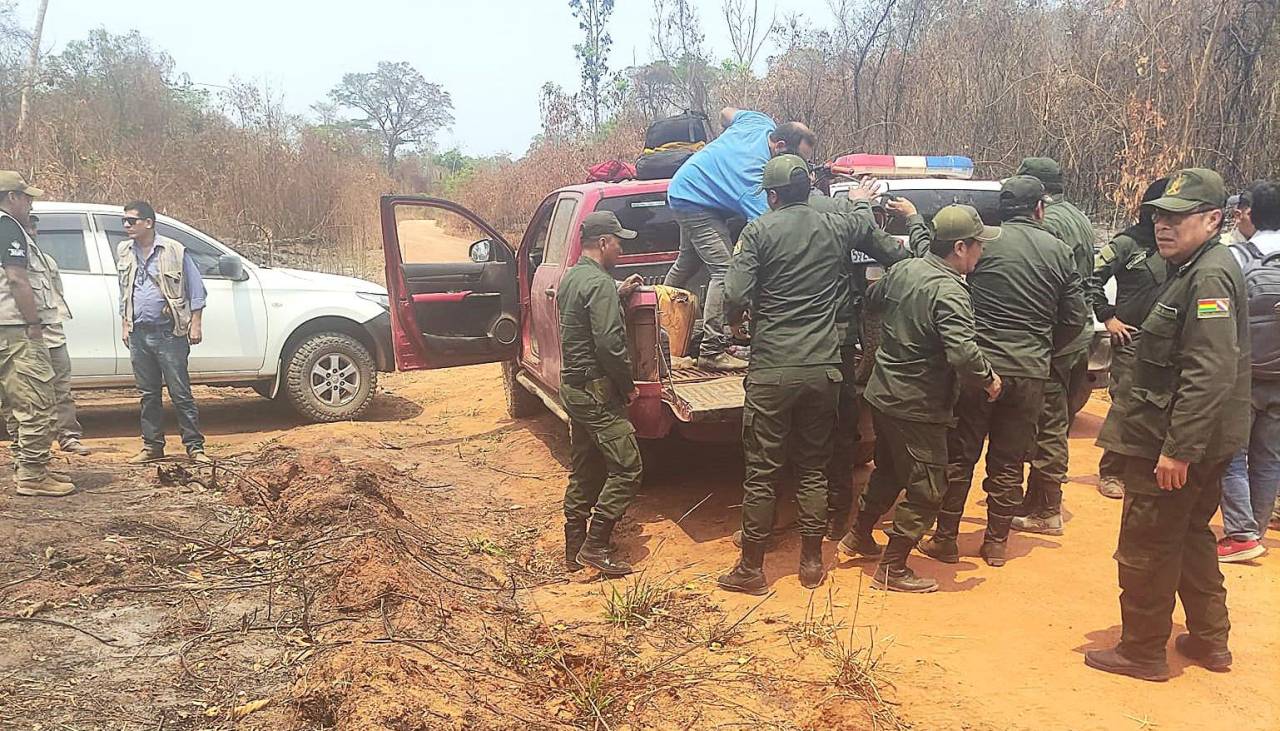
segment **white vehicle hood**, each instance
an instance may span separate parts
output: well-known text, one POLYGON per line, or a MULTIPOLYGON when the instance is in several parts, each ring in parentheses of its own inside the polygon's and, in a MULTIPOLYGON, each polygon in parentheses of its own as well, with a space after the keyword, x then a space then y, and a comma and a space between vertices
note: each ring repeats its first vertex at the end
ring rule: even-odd
POLYGON ((258 267, 254 270, 260 278, 264 287, 268 289, 280 289, 351 293, 368 293, 387 294, 386 288, 379 284, 357 278, 295 269, 258 267))

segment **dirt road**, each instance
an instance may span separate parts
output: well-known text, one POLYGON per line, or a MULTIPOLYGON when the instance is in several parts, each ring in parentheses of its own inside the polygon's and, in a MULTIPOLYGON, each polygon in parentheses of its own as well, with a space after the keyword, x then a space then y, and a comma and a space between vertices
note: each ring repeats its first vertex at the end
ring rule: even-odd
MULTIPOLYGON (((1014 535, 1009 565, 993 570, 975 557, 983 519, 976 488, 961 539, 962 563, 948 567, 913 554, 913 568, 940 581, 941 591, 927 596, 887 595, 868 588, 869 564, 839 563, 822 589, 809 593, 796 580, 798 537, 789 532, 765 560, 772 593, 763 600, 718 592, 713 577, 732 564, 740 498, 741 456, 731 447, 664 445, 649 455, 650 478, 616 538, 625 556, 645 569, 639 577, 609 583, 559 572, 559 508, 567 454, 564 428, 550 415, 517 422, 506 419, 498 368, 485 366, 434 373, 391 375, 367 422, 300 426, 288 412, 245 392, 199 390, 210 450, 247 479, 226 473, 159 485, 154 468, 126 468, 121 460, 136 447, 136 405, 127 393, 92 394, 82 410, 97 455, 68 465, 89 490, 64 501, 32 501, 0 494, 0 701, 0 728, 246 728, 299 729, 578 728, 1117 729, 1280 729, 1278 541, 1258 564, 1226 565, 1236 669, 1221 676, 1187 664, 1170 647, 1171 682, 1152 684, 1101 674, 1083 666, 1082 651, 1113 644, 1119 632, 1113 551, 1120 504, 1095 493, 1093 437, 1107 405, 1092 401, 1073 432, 1067 534, 1061 538, 1014 535)), ((782 498, 783 523, 794 515, 794 502, 782 498)))

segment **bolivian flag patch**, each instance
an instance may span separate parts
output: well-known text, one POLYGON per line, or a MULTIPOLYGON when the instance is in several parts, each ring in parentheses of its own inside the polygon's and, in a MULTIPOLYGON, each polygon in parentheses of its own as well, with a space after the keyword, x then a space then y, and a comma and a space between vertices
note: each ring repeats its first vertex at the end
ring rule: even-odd
POLYGON ((1213 298, 1211 299, 1199 299, 1197 303, 1197 319, 1227 318, 1231 316, 1230 307, 1231 302, 1229 298, 1213 298))

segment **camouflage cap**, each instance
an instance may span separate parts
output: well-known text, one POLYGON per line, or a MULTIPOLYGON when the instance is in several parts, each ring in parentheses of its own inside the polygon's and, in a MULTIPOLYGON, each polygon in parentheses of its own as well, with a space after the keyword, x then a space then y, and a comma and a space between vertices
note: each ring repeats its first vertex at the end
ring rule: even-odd
POLYGON ((999 227, 986 226, 974 206, 954 204, 943 207, 935 216, 933 222, 935 239, 942 241, 958 241, 964 239, 974 239, 985 242, 998 238, 1002 232, 999 227))
POLYGON ((1062 175, 1061 168, 1058 162, 1051 158, 1045 157, 1029 157, 1023 159, 1014 175, 1025 175, 1035 177, 1043 183, 1047 191, 1051 193, 1057 193, 1062 192, 1062 175))
POLYGON ((0 193, 14 191, 25 193, 33 197, 40 197, 44 195, 44 190, 29 185, 21 174, 16 171, 4 170, 0 172, 0 193))
POLYGON ((1187 213, 1200 209, 1222 209, 1226 201, 1225 185, 1220 175, 1215 171, 1204 168, 1189 168, 1178 171, 1171 176, 1163 195, 1153 200, 1144 202, 1142 206, 1175 213, 1187 213))
POLYGON ((1037 202, 1048 202, 1045 192, 1045 186, 1038 178, 1028 175, 1016 175, 1005 180, 1002 185, 1000 193, 1000 206, 1002 210, 1019 210, 1033 208, 1037 202))
POLYGON ((783 154, 771 158, 765 165, 761 182, 756 191, 760 191, 783 187, 790 184, 792 173, 797 170, 803 170, 807 176, 809 169, 808 165, 801 157, 791 154, 783 154))
POLYGON ((585 217, 582 224, 582 238, 587 239, 607 235, 614 235, 621 239, 633 239, 637 237, 637 232, 623 228, 620 222, 614 213, 609 211, 594 211, 585 217))

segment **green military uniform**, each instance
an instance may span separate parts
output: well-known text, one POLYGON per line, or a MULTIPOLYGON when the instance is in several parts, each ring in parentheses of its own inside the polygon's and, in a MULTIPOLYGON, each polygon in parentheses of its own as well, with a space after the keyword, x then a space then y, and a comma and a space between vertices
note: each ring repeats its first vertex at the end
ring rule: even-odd
MULTIPOLYGON (((976 344, 972 303, 962 276, 941 257, 927 252, 924 257, 897 264, 873 289, 868 300, 868 311, 882 318, 882 339, 865 393, 877 434, 875 468, 861 502, 857 525, 840 547, 856 553, 875 543, 867 540, 875 523, 891 508, 905 487, 906 498, 898 505, 882 565, 886 575, 877 572, 876 581, 895 587, 895 580, 911 575, 905 564, 906 556, 933 523, 946 488, 947 430, 954 423, 953 410, 961 383, 977 390, 988 386, 994 377, 991 365, 976 344)), ((976 239, 990 242, 999 237, 1001 229, 983 226, 976 210, 967 206, 948 206, 938 213, 934 223, 941 240, 976 239)), ((929 582, 912 591, 930 591, 937 583, 929 582)))
MULTIPOLYGON (((1088 371, 1088 353, 1093 337, 1092 320, 1087 319, 1076 338, 1054 353, 1044 391, 1044 405, 1038 422, 1036 444, 1027 479, 1027 495, 1023 512, 1032 517, 1051 518, 1055 527, 1043 532, 1060 533, 1062 486, 1067 481, 1068 459, 1068 432, 1072 420, 1070 393, 1084 382, 1088 371)), ((1044 184, 1050 200, 1045 206, 1043 227, 1070 248, 1074 265, 1082 285, 1093 272, 1095 235, 1090 219, 1062 196, 1062 174, 1057 162, 1049 158, 1026 158, 1022 162, 1016 174, 1036 177, 1044 184)))
MULTIPOLYGON (((844 268, 846 295, 843 305, 837 313, 837 330, 841 337, 840 356, 841 383, 839 389, 836 423, 832 433, 832 449, 826 472, 828 484, 828 537, 838 539, 845 528, 854 498, 853 457, 860 435, 858 431, 861 398, 855 376, 859 353, 859 338, 863 298, 867 289, 865 266, 854 264, 852 256, 846 258, 844 268)), ((911 252, 883 230, 875 228, 872 235, 858 249, 886 268, 911 256, 911 252)), ((809 205, 818 212, 848 214, 860 209, 862 204, 855 204, 845 196, 833 197, 814 192, 809 199, 809 205)), ((907 220, 913 240, 921 236, 928 238, 928 228, 921 217, 914 216, 907 220)))
MULTIPOLYGON (((1128 325, 1136 327, 1145 319, 1167 279, 1168 265, 1158 254, 1150 221, 1134 225, 1117 235, 1098 252, 1093 273, 1087 283, 1096 319, 1105 323, 1113 317, 1128 325), (1109 303, 1104 290, 1105 284, 1113 277, 1116 281, 1115 305, 1109 303)), ((1099 476, 1104 480, 1122 480, 1124 457, 1113 450, 1117 442, 1122 417, 1119 405, 1125 401, 1131 384, 1137 337, 1131 344, 1113 344, 1109 378, 1110 409, 1096 443, 1105 449, 1099 465, 1099 476)))
MULTIPOLYGON (((1178 649, 1195 659, 1226 653, 1229 628, 1224 586, 1209 521, 1219 506, 1222 475, 1232 455, 1247 443, 1250 423, 1250 360, 1246 291, 1240 266, 1215 235, 1169 271, 1169 281, 1142 322, 1132 385, 1123 404, 1115 451, 1125 455, 1125 495, 1117 552, 1123 632, 1116 650, 1086 653, 1086 663, 1101 669, 1155 679, 1168 676, 1164 650, 1171 631, 1175 593, 1182 600, 1191 641, 1178 649), (1186 481, 1180 489, 1160 489, 1153 474, 1161 455, 1190 464, 1186 481)), ((1209 169, 1186 169, 1172 175, 1164 196, 1144 205, 1176 215, 1222 207, 1226 196, 1221 177, 1209 169)))
MULTIPOLYGON (((564 500, 567 546, 591 516, 592 523, 610 527, 621 518, 641 482, 642 462, 632 423, 628 419, 626 399, 634 387, 623 315, 616 282, 595 259, 583 255, 564 276, 557 291, 562 359, 560 399, 570 419, 571 472, 564 500)), ((583 224, 584 236, 611 234, 631 239, 636 234, 621 228, 613 214, 591 214, 583 224)))
POLYGON ((957 424, 948 435, 948 489, 941 508, 934 540, 921 549, 943 560, 954 560, 955 541, 976 464, 987 441, 986 476, 982 486, 987 493, 988 522, 983 551, 990 563, 1000 565, 1011 521, 1022 502, 1023 467, 1032 449, 1053 351, 1074 340, 1088 319, 1080 278, 1067 247, 1028 214, 1044 196, 1043 185, 1031 176, 1016 176, 1006 180, 1001 192, 1001 210, 1015 213, 1003 223, 1001 238, 988 244, 976 268, 967 278, 974 306, 977 342, 1003 381, 1001 396, 992 404, 981 389, 963 389, 956 407, 957 424))

